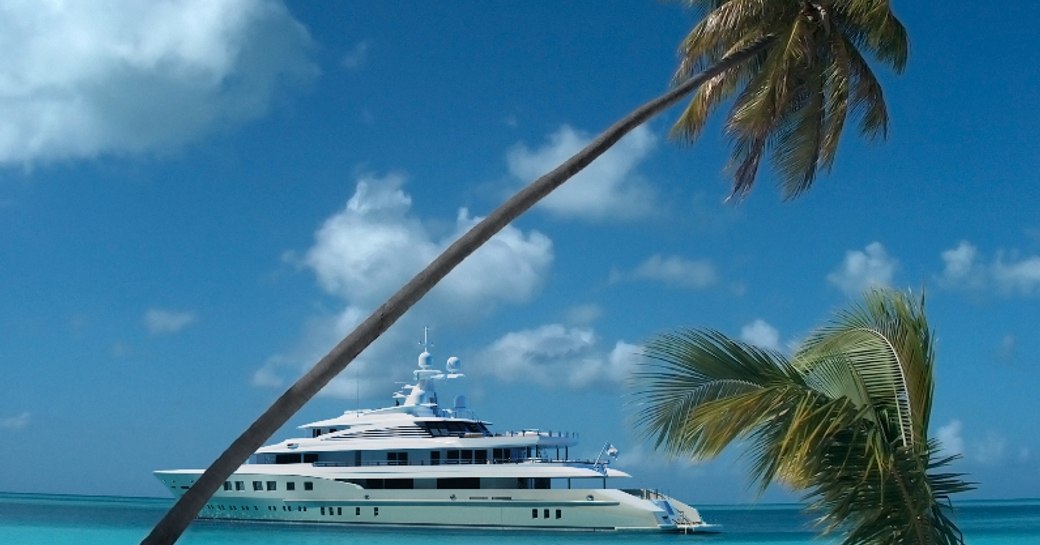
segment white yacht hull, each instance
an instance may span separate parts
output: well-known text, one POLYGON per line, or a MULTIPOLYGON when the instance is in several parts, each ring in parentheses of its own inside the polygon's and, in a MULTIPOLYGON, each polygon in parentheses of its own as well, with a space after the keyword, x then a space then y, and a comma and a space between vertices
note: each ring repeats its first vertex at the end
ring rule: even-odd
MULTIPOLYGON (((265 490, 242 490, 218 491, 199 513, 199 519, 345 524, 370 526, 603 531, 706 532, 717 531, 717 526, 704 523, 696 509, 667 496, 653 495, 648 499, 617 489, 440 489, 366 490, 344 482, 287 475, 250 474, 240 471, 231 477, 247 483, 262 482, 265 490), (298 482, 298 490, 285 491, 285 482, 298 482), (302 490, 304 481, 312 483, 310 490, 302 490), (274 482, 272 493, 266 490, 267 482, 274 482)), ((155 473, 175 495, 183 494, 198 476, 197 472, 179 470, 155 473)))

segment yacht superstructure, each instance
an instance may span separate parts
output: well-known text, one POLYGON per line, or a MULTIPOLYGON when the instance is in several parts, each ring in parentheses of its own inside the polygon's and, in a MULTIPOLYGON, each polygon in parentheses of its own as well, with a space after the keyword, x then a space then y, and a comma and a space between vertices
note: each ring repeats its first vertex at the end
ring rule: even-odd
MULTIPOLYGON (((653 491, 608 488, 609 481, 630 475, 609 466, 613 448, 605 445, 597 461, 570 460, 570 448, 577 444, 576 433, 534 430, 492 433, 487 422, 477 418, 460 395, 449 409, 438 404, 435 383, 462 377, 458 358, 447 359, 445 372, 431 367, 429 351, 422 351, 413 383, 394 394, 395 405, 379 409, 348 411, 339 416, 301 426, 308 435, 262 447, 226 481, 200 512, 199 518, 367 525, 625 531, 692 532, 717 531, 717 526, 705 523, 696 509, 676 499, 653 491)), ((185 493, 203 470, 157 470, 155 474, 175 496, 185 493)))

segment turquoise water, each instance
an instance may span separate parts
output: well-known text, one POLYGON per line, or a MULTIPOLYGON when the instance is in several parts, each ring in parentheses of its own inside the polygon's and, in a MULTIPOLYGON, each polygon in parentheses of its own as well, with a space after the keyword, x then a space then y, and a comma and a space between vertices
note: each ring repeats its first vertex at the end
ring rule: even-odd
MULTIPOLYGON (((756 506, 703 506, 700 511, 706 520, 725 525, 725 533, 718 535, 683 535, 587 533, 545 533, 518 531, 480 531, 355 529, 350 527, 295 524, 196 522, 178 543, 186 545, 226 545, 249 544, 278 545, 389 545, 415 542, 422 545, 478 545, 494 540, 497 545, 579 545, 597 543, 612 545, 644 544, 653 545, 687 541, 698 544, 825 544, 829 542, 814 538, 806 517, 792 505, 760 505, 756 506)), ((0 494, 0 545, 100 545, 137 544, 171 504, 171 500, 132 498, 14 494, 0 494)), ((1032 545, 1040 542, 1040 500, 1014 501, 966 502, 958 506, 956 518, 970 545, 1032 545)))

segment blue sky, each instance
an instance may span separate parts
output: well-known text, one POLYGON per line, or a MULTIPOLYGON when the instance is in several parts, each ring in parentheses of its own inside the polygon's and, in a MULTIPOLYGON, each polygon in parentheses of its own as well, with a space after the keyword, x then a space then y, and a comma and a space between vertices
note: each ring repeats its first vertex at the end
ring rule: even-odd
MULTIPOLYGON (((0 490, 162 496, 152 469, 205 466, 290 383, 357 322, 464 229, 630 109, 668 88, 678 43, 697 16, 671 3, 352 3, 335 6, 239 0, 8 6, 0 27, 6 57, 0 59, 0 438, 0 490)), ((658 486, 697 504, 755 501, 736 450, 708 463, 669 460, 653 453, 627 418, 624 378, 649 337, 682 326, 709 327, 783 351, 872 284, 925 292, 938 341, 937 391, 931 430, 979 485, 974 498, 1034 497, 1040 486, 1040 441, 1035 433, 1040 321, 1040 196, 1036 188, 1038 55, 1032 37, 1040 6, 1016 1, 992 11, 961 0, 939 11, 907 1, 894 5, 912 35, 911 61, 901 77, 880 68, 891 114, 889 140, 872 144, 847 133, 833 170, 797 201, 782 203, 770 172, 764 172, 750 198, 727 205, 726 148, 717 119, 696 144, 680 146, 666 138, 675 110, 638 130, 545 203, 521 218, 464 264, 291 421, 293 425, 388 401, 396 382, 409 379, 424 326, 431 326, 435 360, 460 355, 468 378, 445 386, 445 393, 466 393, 479 413, 501 430, 534 427, 582 433, 581 455, 594 457, 605 440, 620 447, 619 464, 643 485, 658 486)), ((783 490, 770 490, 760 501, 792 499, 783 490)))

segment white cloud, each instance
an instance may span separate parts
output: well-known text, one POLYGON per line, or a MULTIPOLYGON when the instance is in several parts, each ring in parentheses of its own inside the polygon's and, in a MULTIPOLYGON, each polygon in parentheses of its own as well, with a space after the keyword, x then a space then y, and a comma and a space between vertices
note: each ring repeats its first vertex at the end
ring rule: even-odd
POLYGON ((962 422, 955 419, 937 429, 936 436, 940 443, 941 450, 944 455, 950 456, 965 453, 965 445, 962 436, 962 422))
POLYGON ((159 0, 148 2, 101 0, 91 2, 30 2, 7 4, 0 26, 5 51, 18 52, 0 57, 0 164, 31 164, 38 161, 90 158, 103 154, 159 152, 182 145, 201 134, 262 115, 282 83, 307 81, 317 70, 307 58, 310 36, 279 1, 269 0, 159 0))
MULTIPOLYGON (((287 354, 274 354, 254 376, 254 384, 261 386, 281 385, 311 366, 366 316, 480 218, 471 217, 466 209, 459 210, 454 230, 443 237, 433 233, 411 214, 412 198, 402 190, 404 179, 400 174, 381 177, 367 175, 358 180, 356 192, 344 208, 326 220, 316 233, 314 245, 296 262, 314 272, 322 289, 342 301, 343 311, 312 319, 297 346, 287 354)), ((399 358, 402 346, 415 346, 416 333, 424 326, 450 322, 453 327, 484 318, 500 304, 525 302, 538 292, 553 260, 552 241, 537 231, 525 232, 508 225, 453 271, 407 315, 363 353, 349 369, 361 369, 368 383, 362 383, 362 391, 371 385, 385 386, 389 381, 402 379, 398 367, 377 374, 374 362, 391 363, 399 358)), ((354 397, 357 387, 349 371, 325 389, 326 394, 354 397)))
POLYGON ((1006 261, 1001 253, 992 267, 992 272, 994 280, 1001 291, 1007 294, 1031 295, 1040 291, 1040 256, 1034 256, 1016 260, 1012 258, 1006 261))
POLYGON ((855 250, 847 252, 841 267, 827 276, 827 280, 852 298, 858 296, 864 291, 873 287, 885 287, 890 284, 895 272, 899 265, 897 260, 889 256, 881 243, 877 242, 872 242, 862 251, 855 250))
MULTIPOLYGON (((343 210, 328 219, 316 234, 315 244, 307 252, 303 263, 315 272, 322 287, 354 305, 373 308, 418 272, 460 235, 480 220, 461 208, 456 219, 456 229, 446 237, 437 240, 417 219, 410 217, 411 197, 400 189, 404 179, 398 174, 381 178, 366 175, 358 182, 356 192, 343 210)), ((537 231, 526 234, 514 227, 508 225, 451 273, 431 292, 431 296, 449 305, 455 313, 469 313, 488 308, 486 304, 500 301, 521 302, 528 300, 541 286, 542 278, 553 261, 552 241, 537 231)))
POLYGON ((169 334, 179 332, 189 325, 196 321, 196 316, 194 312, 182 311, 173 311, 158 309, 149 309, 144 316, 144 322, 147 329, 151 334, 169 334))
POLYGON ((706 288, 716 283, 717 277, 714 265, 708 260, 691 260, 676 256, 653 255, 637 267, 632 274, 633 278, 654 280, 678 287, 696 289, 706 288))
POLYGON ((778 351, 781 350, 779 331, 773 326, 761 319, 757 319, 741 328, 740 339, 765 349, 778 351))
POLYGON ((1009 451, 1012 452, 1011 457, 1020 462, 1029 460, 1030 454, 1028 447, 1022 447, 1015 449, 1010 449, 1007 439, 997 432, 993 431, 988 432, 982 441, 973 440, 969 443, 963 439, 963 427, 960 420, 955 419, 938 429, 936 437, 941 443, 941 454, 945 456, 961 454, 965 460, 984 465, 996 465, 1005 461, 1009 456, 1009 451))
MULTIPOLYGON (((590 221, 627 220, 645 217, 661 210, 662 204, 658 202, 657 193, 650 183, 636 171, 638 164, 646 158, 656 145, 656 138, 645 125, 634 130, 603 155, 537 205, 549 213, 562 217, 571 217, 590 221)), ((542 147, 532 150, 519 143, 506 154, 509 173, 525 185, 552 170, 591 141, 591 137, 568 126, 564 126, 550 136, 542 147)))
POLYGON ((991 433, 986 436, 985 440, 974 448, 971 454, 973 460, 985 465, 994 465, 1002 462, 1005 458, 1007 447, 1007 442, 1005 438, 995 433, 991 433))
POLYGON ((942 252, 941 257, 944 263, 944 271, 940 280, 944 285, 955 286, 978 286, 983 280, 983 272, 977 262, 977 250, 975 246, 966 241, 961 241, 957 247, 942 252))
POLYGON ((580 327, 569 328, 559 324, 549 324, 533 329, 511 332, 499 338, 481 353, 480 360, 495 363, 481 368, 480 372, 490 374, 505 382, 520 382, 529 381, 545 386, 558 387, 585 388, 600 384, 617 385, 625 381, 643 348, 619 340, 608 353, 600 348, 598 338, 592 329, 580 327))
POLYGON ((603 314, 603 309, 598 305, 590 304, 580 305, 570 308, 567 312, 567 322, 574 325, 588 325, 599 319, 603 314))
POLYGON ((1017 340, 1015 335, 1009 333, 1002 336, 997 349, 997 357, 1004 361, 1011 361, 1015 359, 1017 340))
POLYGON ((956 247, 942 252, 941 256, 944 263, 944 270, 940 278, 941 285, 951 288, 978 290, 993 289, 1005 295, 1032 295, 1040 292, 1040 256, 1018 256, 1016 252, 1007 253, 999 250, 990 264, 985 263, 976 247, 967 241, 961 241, 956 247))
POLYGON ((341 65, 348 70, 356 70, 362 68, 367 61, 370 44, 367 40, 358 43, 341 58, 341 65))
POLYGON ((21 430, 26 428, 30 422, 30 412, 22 412, 21 414, 14 416, 0 418, 0 430, 21 430))

